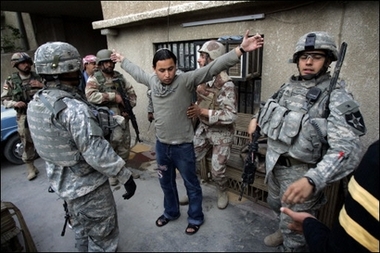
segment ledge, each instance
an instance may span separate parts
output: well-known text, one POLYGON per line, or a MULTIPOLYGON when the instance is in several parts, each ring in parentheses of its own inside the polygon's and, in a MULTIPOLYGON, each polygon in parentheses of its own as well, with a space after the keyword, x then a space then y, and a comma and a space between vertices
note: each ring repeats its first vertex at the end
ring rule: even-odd
POLYGON ((92 23, 93 29, 99 29, 114 28, 129 24, 142 22, 147 20, 151 20, 178 14, 191 12, 193 11, 209 9, 219 7, 224 7, 230 5, 245 3, 251 1, 200 1, 178 5, 170 6, 169 9, 167 8, 156 9, 156 10, 145 12, 114 18, 100 21, 96 21, 92 23))

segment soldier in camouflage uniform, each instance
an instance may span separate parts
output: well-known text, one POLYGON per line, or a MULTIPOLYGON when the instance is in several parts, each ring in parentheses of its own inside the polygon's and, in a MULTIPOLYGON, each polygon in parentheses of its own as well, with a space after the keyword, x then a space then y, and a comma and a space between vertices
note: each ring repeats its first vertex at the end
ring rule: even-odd
MULTIPOLYGON (((198 85, 196 90, 197 94, 197 100, 195 104, 189 107, 188 111, 190 115, 194 115, 199 122, 196 127, 194 139, 194 146, 196 157, 198 163, 203 159, 210 149, 212 149, 212 177, 217 185, 217 205, 219 209, 223 209, 227 207, 228 203, 227 186, 227 179, 225 176, 226 164, 230 154, 237 115, 237 101, 235 91, 235 86, 225 70, 213 77, 212 80, 198 85)), ((203 44, 199 51, 200 55, 198 61, 199 67, 204 67, 218 57, 222 55, 226 52, 224 45, 214 40, 210 40, 203 44)))
POLYGON ((331 76, 327 70, 332 62, 338 60, 338 53, 336 45, 332 37, 325 32, 309 32, 302 36, 297 43, 295 52, 293 56, 293 63, 297 64, 299 75, 291 77, 266 103, 260 111, 258 119, 254 118, 251 122, 249 132, 254 132, 256 120, 262 131, 268 138, 266 160, 266 181, 268 185, 268 196, 267 201, 270 206, 279 216, 280 221, 279 230, 265 238, 264 243, 269 246, 277 246, 283 243, 284 251, 303 251, 307 250, 304 236, 288 229, 287 224, 291 221, 290 217, 280 212, 280 206, 290 207, 293 211, 304 211, 316 216, 318 210, 326 203, 326 199, 322 192, 326 186, 347 176, 356 168, 359 163, 362 148, 359 136, 364 135, 366 131, 365 125, 357 103, 349 92, 345 89, 343 80, 338 80, 335 89, 329 92, 331 76), (326 104, 329 112, 325 112, 326 104))
MULTIPOLYGON (((127 113, 123 112, 124 106, 121 96, 117 91, 118 86, 121 85, 124 92, 128 98, 132 107, 136 105, 137 96, 132 85, 126 80, 122 74, 114 70, 115 64, 110 58, 112 51, 107 49, 103 49, 98 51, 96 56, 97 58, 98 71, 94 72, 93 76, 89 77, 86 84, 85 93, 88 101, 93 104, 106 106, 116 114, 114 115, 122 115, 125 119, 125 125, 123 131, 120 136, 114 136, 115 138, 110 141, 112 146, 119 156, 121 156, 127 164, 129 158, 131 146, 131 137, 129 123, 129 118, 127 113)), ((119 184, 116 178, 110 178, 110 182, 112 186, 119 184)), ((134 179, 140 176, 134 172, 134 179)))
POLYGON ((46 88, 39 91, 28 105, 27 115, 31 134, 37 151, 46 164, 47 177, 53 191, 68 203, 68 209, 71 215, 72 227, 75 233, 76 247, 80 252, 115 252, 118 246, 119 232, 116 206, 109 182, 107 177, 116 177, 124 186, 127 192, 123 195, 124 199, 128 199, 134 195, 136 187, 131 171, 126 168, 124 159, 117 155, 104 136, 110 131, 105 125, 115 126, 113 119, 120 116, 112 116, 87 102, 80 96, 78 87, 81 79, 81 58, 76 48, 66 42, 50 42, 40 46, 35 53, 35 64, 36 72, 44 78, 46 88))
POLYGON ((12 75, 8 77, 3 86, 3 91, 1 95, 2 104, 7 108, 14 108, 17 113, 17 119, 18 131, 23 147, 22 159, 26 165, 28 174, 26 179, 33 180, 39 172, 37 168, 34 165, 34 161, 37 157, 32 139, 31 140, 28 124, 26 118, 27 105, 35 93, 43 87, 42 78, 31 69, 33 64, 31 57, 26 52, 19 52, 12 55, 11 60, 12 67, 17 68, 18 72, 14 72, 12 75))

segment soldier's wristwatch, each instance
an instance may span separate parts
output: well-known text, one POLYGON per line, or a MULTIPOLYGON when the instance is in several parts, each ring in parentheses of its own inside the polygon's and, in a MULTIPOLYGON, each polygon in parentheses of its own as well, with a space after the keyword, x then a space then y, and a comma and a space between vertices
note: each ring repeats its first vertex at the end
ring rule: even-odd
POLYGON ((315 183, 314 182, 310 177, 304 176, 308 181, 308 183, 314 187, 315 187, 315 183))

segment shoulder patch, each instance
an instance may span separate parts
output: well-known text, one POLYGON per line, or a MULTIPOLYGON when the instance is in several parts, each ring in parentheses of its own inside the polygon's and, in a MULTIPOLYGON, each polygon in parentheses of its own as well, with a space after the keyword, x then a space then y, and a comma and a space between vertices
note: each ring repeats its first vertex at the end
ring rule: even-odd
POLYGON ((360 136, 364 135, 366 133, 366 129, 363 117, 360 111, 358 110, 359 111, 348 113, 350 114, 346 114, 345 117, 347 124, 351 126, 354 132, 360 136))
POLYGON ((348 100, 336 107, 341 115, 344 115, 347 123, 352 129, 354 132, 360 136, 364 135, 366 133, 366 129, 363 117, 359 109, 359 105, 353 100, 348 100))

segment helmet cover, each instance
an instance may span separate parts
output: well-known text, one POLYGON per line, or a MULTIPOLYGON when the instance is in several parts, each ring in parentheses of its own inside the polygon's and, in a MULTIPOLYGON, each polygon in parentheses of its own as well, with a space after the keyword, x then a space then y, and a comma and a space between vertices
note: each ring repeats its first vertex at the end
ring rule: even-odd
POLYGON ((74 46, 65 42, 48 42, 38 47, 35 53, 35 69, 37 74, 54 75, 72 72, 77 71, 81 71, 82 67, 82 60, 78 51, 74 46))
POLYGON ((32 66, 33 64, 32 58, 26 53, 24 52, 16 52, 18 53, 14 53, 11 58, 11 63, 12 67, 17 67, 18 64, 22 62, 29 62, 32 66))
POLYGON ((213 60, 222 55, 225 54, 226 50, 224 45, 222 43, 218 42, 215 40, 211 40, 206 42, 202 45, 201 49, 198 50, 198 52, 202 53, 208 53, 211 59, 213 60))
POLYGON ((298 41, 295 48, 295 52, 293 55, 293 63, 297 63, 300 53, 307 50, 323 50, 327 52, 329 57, 330 57, 331 61, 336 61, 338 57, 338 54, 337 47, 334 40, 332 36, 325 32, 320 31, 316 31, 314 32, 310 32, 306 34, 303 35, 298 41))

